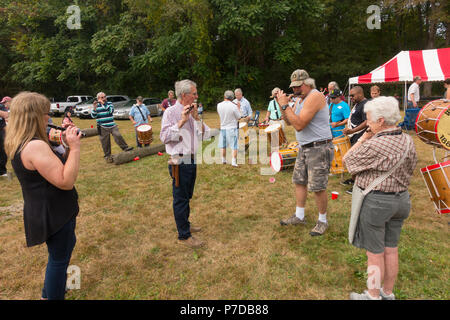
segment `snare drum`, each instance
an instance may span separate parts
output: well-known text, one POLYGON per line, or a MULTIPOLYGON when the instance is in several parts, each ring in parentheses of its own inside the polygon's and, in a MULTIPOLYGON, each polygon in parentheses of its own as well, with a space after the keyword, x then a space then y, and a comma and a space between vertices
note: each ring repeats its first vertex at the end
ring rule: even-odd
POLYGON ((276 123, 267 127, 264 131, 267 135, 268 137, 268 141, 271 146, 271 148, 280 148, 286 145, 287 143, 286 136, 285 138, 284 132, 280 123, 276 123))
POLYGON ((331 166, 330 172, 333 174, 338 174, 343 173, 347 171, 344 166, 343 163, 343 158, 344 156, 348 151, 351 147, 350 139, 348 136, 344 136, 339 138, 335 138, 332 140, 334 147, 334 157, 332 161, 331 166))
POLYGON ((430 102, 420 110, 416 119, 415 130, 419 138, 426 143, 438 147, 450 150, 450 101, 444 100, 436 100, 430 102))
POLYGON ((430 197, 434 204, 437 212, 440 214, 450 213, 450 161, 436 164, 421 169, 421 172, 430 195, 430 197))
POLYGON ((136 127, 136 129, 139 143, 145 145, 149 145, 153 140, 152 127, 148 124, 142 124, 136 127))
POLYGON ((55 145, 62 145, 67 146, 64 141, 63 138, 62 131, 57 129, 51 128, 48 134, 48 136, 49 142, 55 145))
POLYGON ((298 154, 298 150, 292 149, 285 149, 277 151, 276 151, 271 154, 270 161, 271 168, 276 172, 290 168, 295 166, 295 162, 298 154))
POLYGON ((246 122, 239 122, 239 141, 243 141, 243 142, 247 147, 249 144, 249 140, 248 123, 246 122))

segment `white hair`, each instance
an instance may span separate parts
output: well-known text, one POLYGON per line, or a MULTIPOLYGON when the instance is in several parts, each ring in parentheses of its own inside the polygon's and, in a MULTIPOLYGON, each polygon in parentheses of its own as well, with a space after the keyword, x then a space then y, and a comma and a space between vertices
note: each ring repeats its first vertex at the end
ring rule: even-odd
POLYGON ((224 97, 224 98, 228 100, 232 100, 234 99, 234 95, 233 91, 229 90, 227 90, 226 92, 225 90, 224 97))
POLYGON ((340 90, 338 83, 335 81, 331 81, 330 83, 329 81, 328 87, 331 85, 336 89, 340 90))
POLYGON ((194 82, 188 79, 184 79, 186 80, 177 81, 175 84, 175 91, 177 99, 181 99, 183 94, 186 94, 191 93, 192 87, 197 87, 197 84, 194 82))
POLYGON ((97 97, 96 95, 97 99, 99 99, 99 96, 103 95, 107 96, 106 95, 104 92, 101 92, 97 93, 97 97))
POLYGON ((389 126, 395 125, 401 118, 399 107, 399 104, 397 99, 393 97, 380 96, 366 103, 363 110, 367 113, 370 112, 370 120, 374 122, 381 118, 385 119, 385 124, 389 126))
POLYGON ((308 78, 304 80, 304 84, 312 88, 312 89, 316 89, 316 87, 315 80, 312 78, 308 78))
POLYGON ((239 92, 242 96, 243 94, 243 93, 241 89, 240 88, 236 88, 238 89, 235 89, 234 93, 235 93, 239 92))

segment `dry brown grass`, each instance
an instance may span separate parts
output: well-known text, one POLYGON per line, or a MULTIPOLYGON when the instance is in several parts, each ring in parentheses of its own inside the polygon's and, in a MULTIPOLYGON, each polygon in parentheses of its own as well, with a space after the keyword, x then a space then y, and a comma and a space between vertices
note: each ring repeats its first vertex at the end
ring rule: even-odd
MULTIPOLYGON (((329 192, 336 189, 341 194, 339 200, 328 203, 330 228, 325 236, 311 239, 309 232, 318 216, 313 199, 308 200, 306 209, 308 222, 307 227, 280 227, 279 220, 294 213, 295 203, 290 171, 278 173, 274 185, 268 182, 269 177, 259 175, 260 165, 242 165, 239 169, 218 165, 199 165, 196 187, 191 205, 191 222, 204 228, 198 236, 207 242, 207 249, 191 250, 177 244, 177 233, 173 217, 171 186, 167 166, 167 156, 153 156, 120 166, 105 165, 98 137, 83 140, 81 168, 76 185, 80 198, 80 212, 77 222, 77 243, 70 263, 81 268, 81 290, 70 291, 66 298, 73 299, 347 299, 349 291, 364 289, 365 253, 347 244, 346 238, 351 199, 337 177, 330 177, 329 192)), ((420 160, 410 188, 413 200, 411 215, 405 224, 400 244, 400 274, 395 293, 399 298, 418 299, 449 299, 449 276, 448 217, 436 215, 418 169, 432 163, 431 148, 415 139, 420 160)), ((3 211, 0 215, 0 299, 39 299, 47 258, 46 245, 26 249, 21 215, 3 211)), ((17 179, 10 181, 0 180, 0 207, 14 206, 22 201, 21 189, 17 179)), ((127 142, 134 146, 134 131, 129 121, 119 121, 119 127, 127 142)), ((217 114, 207 113, 205 122, 212 127, 219 127, 217 114)), ((159 143, 160 117, 153 121, 155 143, 159 143)), ((75 120, 80 127, 87 128, 94 124, 94 120, 75 120)), ((289 128, 286 134, 291 142, 294 138, 293 129, 289 128)), ((112 141, 113 153, 118 153, 121 149, 112 141)))

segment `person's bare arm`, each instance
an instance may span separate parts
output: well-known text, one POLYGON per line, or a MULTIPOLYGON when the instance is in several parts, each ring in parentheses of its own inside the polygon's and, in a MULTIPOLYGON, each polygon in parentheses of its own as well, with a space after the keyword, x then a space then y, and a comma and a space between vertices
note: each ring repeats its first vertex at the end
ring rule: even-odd
MULTIPOLYGON (((308 98, 305 102, 303 107, 299 114, 300 115, 295 115, 293 108, 287 108, 283 114, 285 116, 285 120, 289 123, 294 127, 296 131, 302 131, 310 122, 318 111, 326 105, 324 97, 320 92, 312 92, 308 97, 308 98)), ((288 104, 289 98, 280 91, 281 95, 278 103, 282 106, 288 104)))
POLYGON ((69 146, 70 150, 66 163, 64 165, 53 152, 48 144, 40 140, 35 140, 28 143, 21 153, 21 158, 24 165, 28 170, 37 170, 42 177, 55 186, 63 190, 71 190, 74 186, 78 174, 80 162, 80 146, 81 132, 77 135, 77 127, 71 127, 66 130, 66 139, 69 146))

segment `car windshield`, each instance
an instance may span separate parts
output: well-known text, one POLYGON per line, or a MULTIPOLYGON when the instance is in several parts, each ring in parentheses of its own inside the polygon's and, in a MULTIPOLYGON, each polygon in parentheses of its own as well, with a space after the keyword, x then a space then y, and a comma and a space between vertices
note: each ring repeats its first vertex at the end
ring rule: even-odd
POLYGON ((67 102, 78 102, 79 100, 79 98, 77 97, 68 97, 67 100, 67 102))
POLYGON ((91 99, 78 103, 77 104, 77 105, 92 104, 93 104, 93 103, 95 99, 96 98, 91 98, 91 99))

